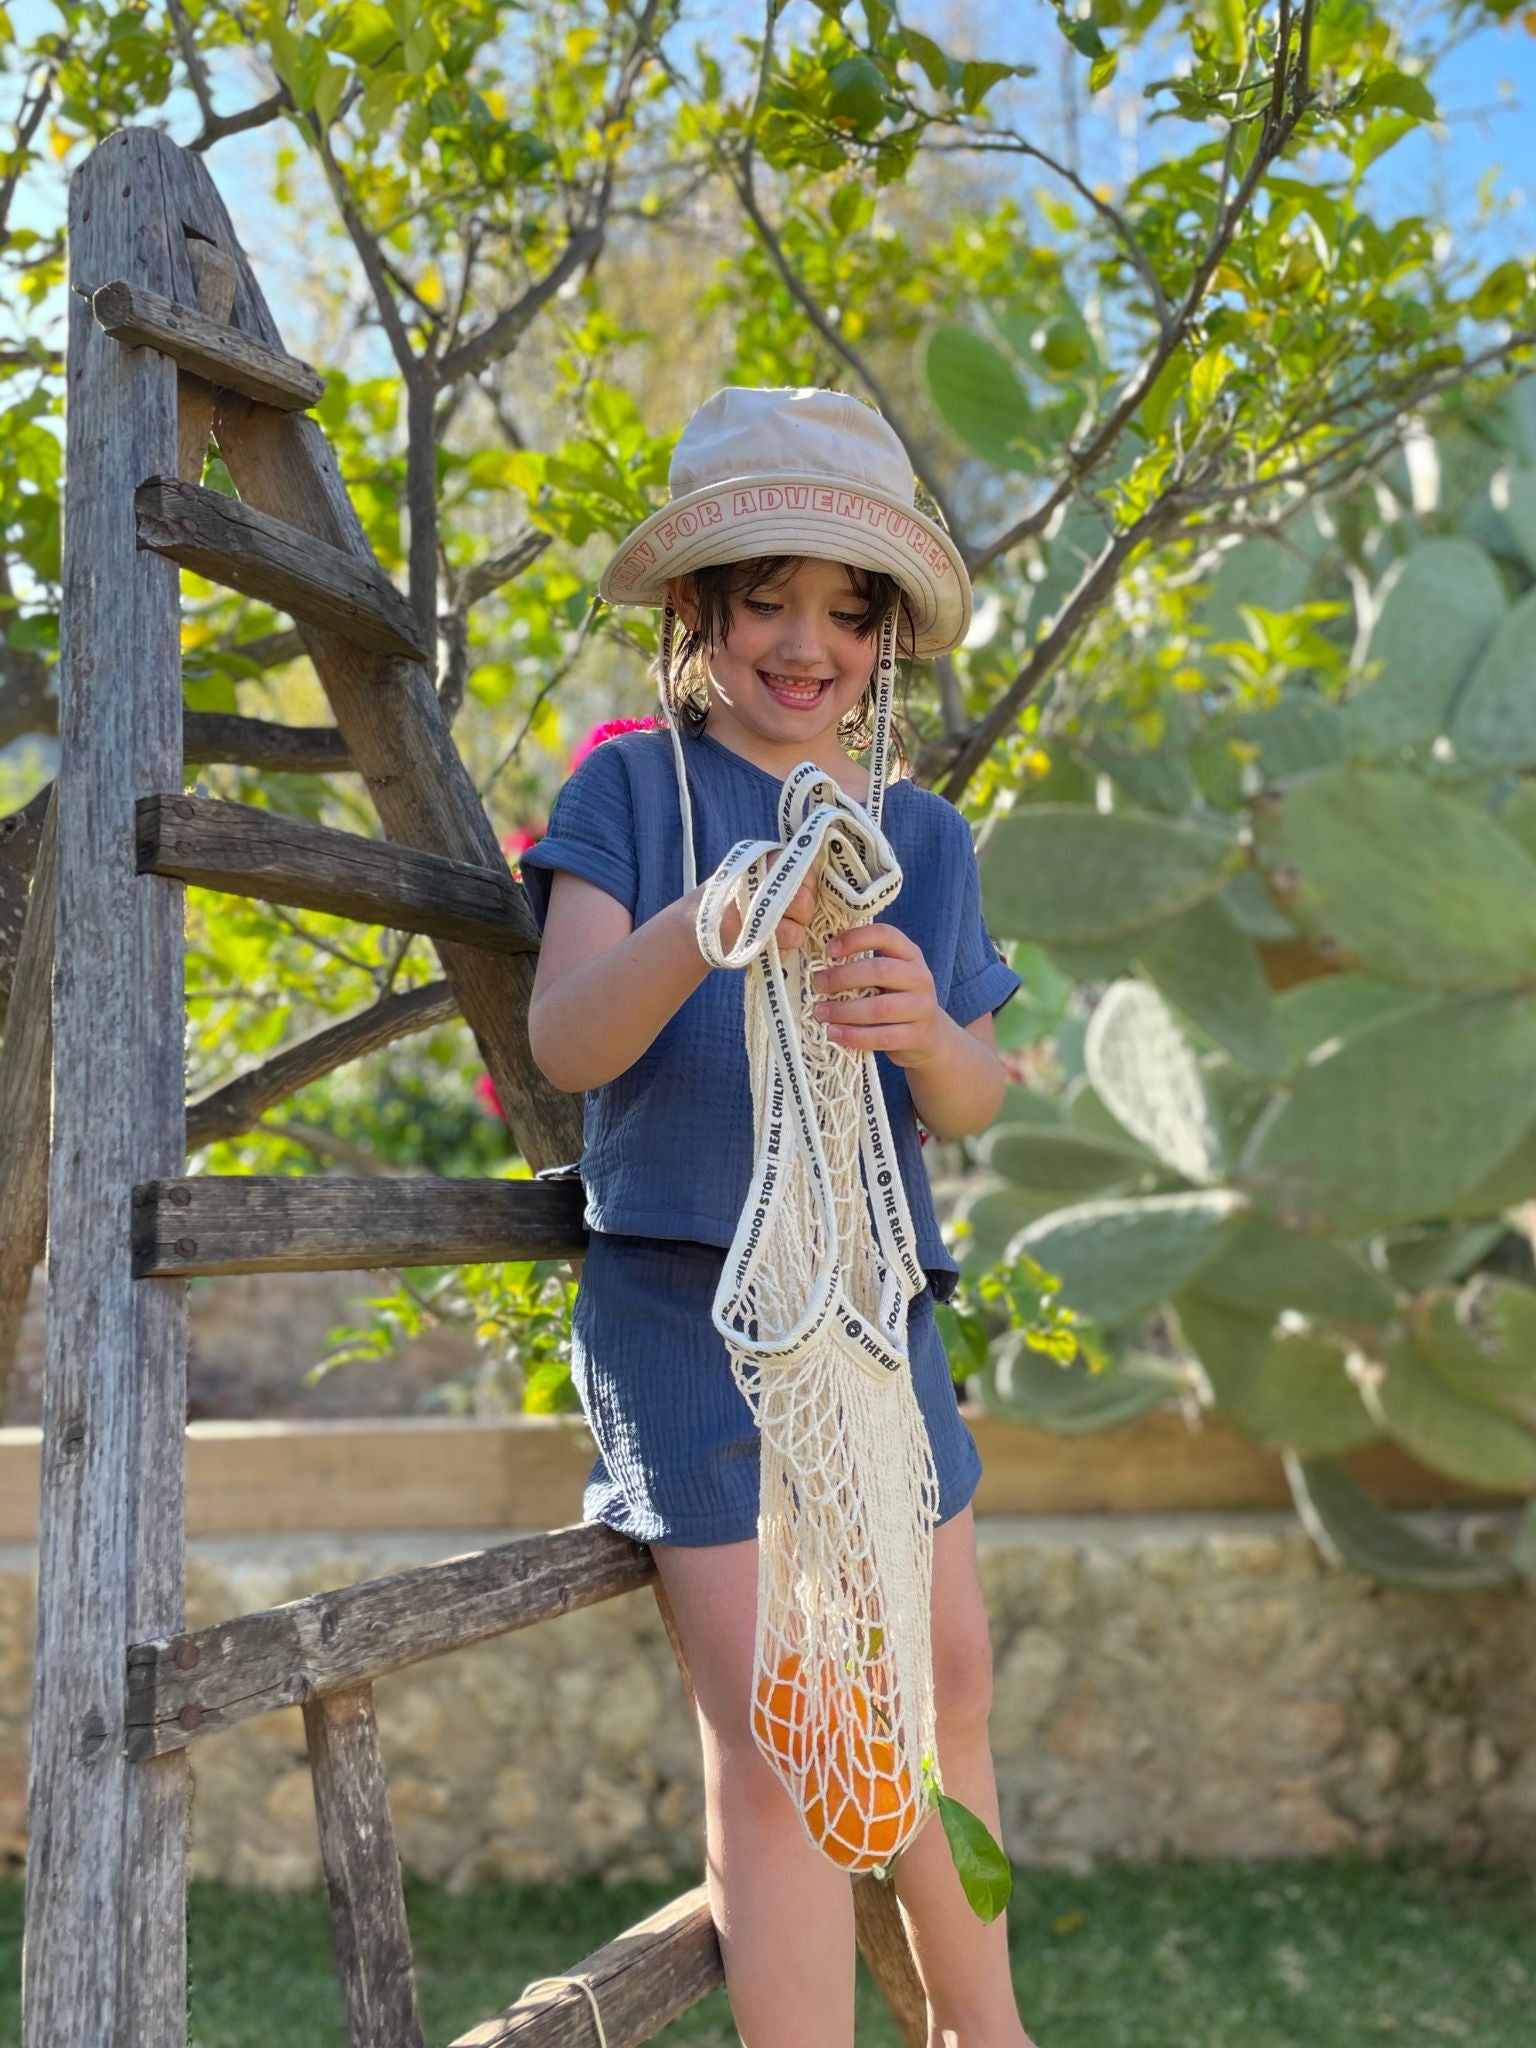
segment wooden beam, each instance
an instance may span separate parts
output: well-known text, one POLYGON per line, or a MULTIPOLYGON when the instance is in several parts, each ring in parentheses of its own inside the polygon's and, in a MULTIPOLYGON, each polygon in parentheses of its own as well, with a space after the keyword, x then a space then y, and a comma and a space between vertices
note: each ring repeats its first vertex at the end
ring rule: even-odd
POLYGON ((302 1703, 329 1906, 333 1952, 341 1985, 351 2048, 424 2048, 398 1852, 389 1807, 371 1686, 363 1685, 302 1703))
POLYGON ((434 652, 423 645, 408 605, 375 562, 327 545, 297 527, 219 492, 162 473, 139 484, 134 499, 138 544, 215 582, 264 601, 301 622, 336 633, 373 652, 434 663, 434 652))
POLYGON ((47 809, 0 1052, 0 1416, 4 1413, 7 1387, 33 1271, 46 1246, 51 1096, 52 986, 57 885, 56 860, 57 802, 51 800, 47 809))
MULTIPOLYGON (((724 1983, 723 1963, 706 1887, 702 1884, 664 1906, 564 1973, 590 1985, 602 2017, 603 2037, 610 2048, 634 2048, 653 2039, 663 2027, 724 1983)), ((531 1989, 511 2007, 456 2037, 450 2048, 589 2048, 597 2038, 590 2002, 580 1987, 553 1985, 531 1989)))
MULTIPOLYGON (((100 286, 91 296, 91 311, 104 332, 126 346, 149 346, 216 388, 237 391, 254 401, 288 411, 303 411, 319 402, 325 380, 306 362, 225 324, 228 314, 212 314, 120 280, 100 286)), ((189 237, 189 251, 196 252, 198 241, 189 237)))
POLYGON ((561 1259, 580 1256, 585 1247, 584 1191, 580 1180, 528 1181, 422 1177, 208 1176, 147 1183, 133 1190, 133 1260, 136 1277, 454 1265, 482 1261, 561 1259))
POLYGON ((317 1595, 184 1634, 133 1643, 127 1652, 126 1754, 138 1759, 162 1755, 251 1717, 373 1681, 393 1671, 649 1585, 656 1570, 648 1548, 600 1524, 588 1522, 317 1595))
MULTIPOLYGON (((558 1415, 475 1418, 416 1416, 194 1422, 187 1427, 188 1533, 198 1538, 392 1530, 537 1529, 578 1521, 595 1446, 579 1412, 558 1415)), ((1147 1417, 1094 1436, 1064 1438, 994 1419, 965 1404, 960 1410, 977 1443, 984 1469, 974 1506, 978 1517, 1293 1511, 1280 1459, 1213 1418, 1192 1431, 1178 1413, 1147 1417)), ((1377 1501, 1391 1509, 1518 1507, 1520 1498, 1471 1488, 1417 1464, 1395 1445, 1381 1443, 1343 1461, 1377 1501)), ((0 1428, 0 1543, 29 1544, 35 1540, 40 1433, 34 1426, 0 1428)), ((308 1360, 293 1360, 295 1377, 308 1360)))
POLYGON ((144 790, 180 787, 182 696, 178 580, 168 563, 136 546, 132 494, 143 477, 172 470, 177 458, 177 366, 151 350, 120 349, 94 322, 86 293, 113 276, 177 299, 194 298, 181 221, 164 174, 175 145, 143 127, 108 136, 69 181, 64 551, 59 674, 58 901, 54 985, 54 1072, 45 1419, 22 2005, 23 2048, 87 2037, 102 2048, 186 2048, 185 1856, 187 1785, 184 1759, 137 1768, 121 1754, 127 1643, 178 1631, 184 1622, 184 1436, 186 1409, 186 1286, 177 1280, 134 1284, 124 1219, 134 1183, 183 1171, 183 890, 135 869, 135 797, 144 790))
MULTIPOLYGON (((447 716, 423 667, 380 658, 336 635, 305 625, 304 639, 346 745, 391 838, 488 868, 505 859, 463 761, 453 744, 447 716)), ((537 1169, 575 1160, 582 1144, 580 1098, 555 1089, 535 1067, 528 1046, 526 1020, 534 966, 531 956, 495 956, 439 940, 442 962, 489 1070, 520 1153, 537 1169)), ((228 391, 220 399, 215 425, 219 448, 244 502, 282 517, 330 545, 371 560, 367 541, 321 428, 310 415, 279 412, 228 391)), ((178 216, 195 233, 218 244, 237 266, 239 282, 233 325, 279 349, 282 339, 201 155, 185 151, 168 155, 163 172, 178 216)))
POLYGON ((505 865, 482 869, 441 855, 316 824, 257 807, 192 795, 149 795, 136 807, 139 872, 175 877, 195 885, 423 934, 502 954, 537 951, 538 933, 526 900, 505 865))

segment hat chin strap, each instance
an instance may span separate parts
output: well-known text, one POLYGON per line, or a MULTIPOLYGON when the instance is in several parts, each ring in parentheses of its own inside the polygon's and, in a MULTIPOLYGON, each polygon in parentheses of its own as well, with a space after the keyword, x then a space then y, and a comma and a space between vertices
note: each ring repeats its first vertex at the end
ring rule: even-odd
MULTIPOLYGON (((690 796, 679 720, 670 699, 677 613, 670 603, 663 610, 658 663, 658 697, 665 724, 670 732, 679 797, 683 867, 683 894, 690 894, 698 884, 690 796)), ((898 608, 893 606, 881 623, 875 678, 875 718, 869 770, 869 790, 863 807, 876 828, 880 827, 887 776, 898 608)))

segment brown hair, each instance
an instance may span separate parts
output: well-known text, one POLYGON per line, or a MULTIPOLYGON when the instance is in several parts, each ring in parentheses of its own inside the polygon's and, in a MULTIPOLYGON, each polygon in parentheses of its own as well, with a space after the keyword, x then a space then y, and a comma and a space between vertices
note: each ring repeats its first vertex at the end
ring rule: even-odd
MULTIPOLYGON (((687 576, 698 610, 698 626, 681 630, 674 648, 668 692, 668 713, 690 737, 705 726, 709 705, 709 683, 703 659, 713 647, 727 643, 734 600, 777 585, 794 572, 802 556, 768 555, 728 564, 708 564, 687 576)), ((911 612, 900 585, 886 573, 847 564, 849 579, 864 608, 854 629, 860 638, 874 640, 886 615, 898 605, 897 652, 910 661, 916 636, 911 612)), ((873 676, 858 704, 839 721, 838 741, 852 752, 872 745, 875 698, 873 676)), ((909 759, 892 707, 891 748, 897 762, 905 769, 909 759)), ((902 674, 900 691, 902 715, 911 671, 902 674)))

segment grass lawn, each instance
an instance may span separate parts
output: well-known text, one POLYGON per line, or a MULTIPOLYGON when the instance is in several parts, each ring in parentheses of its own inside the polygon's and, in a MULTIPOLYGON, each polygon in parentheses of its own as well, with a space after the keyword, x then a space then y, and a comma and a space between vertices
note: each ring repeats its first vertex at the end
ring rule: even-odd
MULTIPOLYGON (((1373 2043, 1529 2048, 1536 1975, 1536 1883, 1518 1874, 1460 1869, 1431 1856, 1398 1856, 1380 1863, 1340 1860, 1262 1865, 1190 1863, 1106 1867, 1086 1878, 1019 1868, 1008 1918, 1021 2010, 1041 2048, 1369 2048, 1373 2043)), ((589 1883, 558 1891, 511 1887, 459 1897, 407 1882, 426 2040, 435 2048, 512 2000, 534 1976, 558 1973, 686 1886, 685 1877, 669 1887, 589 1883)), ((192 2048, 346 2048, 340 2003, 331 1968, 323 1896, 242 1893, 197 1883, 190 1904, 192 2048)), ((18 2046, 21 1885, 0 1880, 0 2048, 18 2046)), ((694 2048, 737 2048, 723 1990, 695 2008, 661 2038, 694 2048)), ((859 2048, 895 2048, 896 2037, 860 1964, 859 2048)))

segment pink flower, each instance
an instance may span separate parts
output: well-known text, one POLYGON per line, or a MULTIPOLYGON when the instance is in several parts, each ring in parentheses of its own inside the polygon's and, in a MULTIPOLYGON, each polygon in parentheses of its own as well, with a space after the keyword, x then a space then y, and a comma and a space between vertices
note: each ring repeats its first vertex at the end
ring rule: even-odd
POLYGON ((483 1073, 475 1084, 474 1094, 477 1100, 491 1113, 506 1121, 492 1077, 487 1073, 483 1073))
POLYGON ((619 718, 603 722, 595 726, 576 744, 569 761, 569 768, 572 772, 590 752, 608 738, 627 731, 654 729, 659 723, 653 714, 642 718, 619 718))
POLYGON ((504 851, 514 857, 526 852, 539 841, 547 828, 542 825, 514 828, 504 836, 501 843, 504 851))

